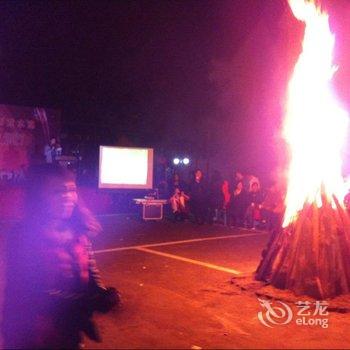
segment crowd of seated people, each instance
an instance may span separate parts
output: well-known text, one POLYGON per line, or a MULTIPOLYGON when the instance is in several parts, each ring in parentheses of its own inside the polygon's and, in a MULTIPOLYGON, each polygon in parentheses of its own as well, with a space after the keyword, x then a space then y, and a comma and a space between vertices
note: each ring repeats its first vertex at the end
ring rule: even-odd
POLYGON ((168 183, 168 196, 171 210, 172 220, 177 221, 190 220, 198 224, 209 223, 220 223, 232 227, 242 227, 250 229, 264 229, 273 230, 281 224, 284 208, 283 192, 278 188, 277 184, 272 184, 268 189, 263 189, 258 178, 252 175, 244 175, 240 172, 235 172, 231 179, 224 179, 218 171, 214 172, 210 180, 206 179, 202 170, 198 169, 194 172, 192 179, 188 183, 181 179, 179 174, 175 173, 168 183))

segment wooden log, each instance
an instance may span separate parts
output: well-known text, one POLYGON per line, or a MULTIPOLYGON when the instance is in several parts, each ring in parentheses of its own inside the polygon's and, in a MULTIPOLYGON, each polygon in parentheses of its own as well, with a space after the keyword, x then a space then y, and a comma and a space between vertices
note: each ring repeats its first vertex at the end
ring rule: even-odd
POLYGON ((308 204, 299 212, 296 220, 285 229, 280 229, 272 238, 263 252, 262 259, 257 269, 255 278, 270 283, 277 288, 291 290, 297 295, 306 295, 320 299, 330 298, 350 292, 350 218, 347 212, 340 205, 335 198, 335 206, 323 198, 323 205, 319 208, 314 204, 308 204))

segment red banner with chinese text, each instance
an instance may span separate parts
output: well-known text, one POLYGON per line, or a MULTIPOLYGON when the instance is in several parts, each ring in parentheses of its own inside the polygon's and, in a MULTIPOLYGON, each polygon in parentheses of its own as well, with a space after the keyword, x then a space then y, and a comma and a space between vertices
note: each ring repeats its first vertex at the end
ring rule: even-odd
POLYGON ((44 147, 49 141, 50 137, 57 137, 59 131, 60 121, 60 112, 57 110, 34 107, 24 107, 8 105, 0 105, 0 172, 13 172, 27 166, 31 163, 43 160, 43 151, 44 147))

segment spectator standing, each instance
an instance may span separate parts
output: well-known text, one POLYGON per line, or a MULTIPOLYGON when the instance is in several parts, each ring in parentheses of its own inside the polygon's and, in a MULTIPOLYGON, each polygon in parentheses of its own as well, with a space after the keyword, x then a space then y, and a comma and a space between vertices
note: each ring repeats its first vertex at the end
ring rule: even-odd
POLYGON ((58 142, 57 141, 55 137, 52 137, 50 140, 49 144, 44 147, 44 154, 46 162, 47 163, 52 163, 56 161, 56 158, 62 154, 62 148, 58 142))
POLYGON ((199 168, 195 173, 194 179, 190 185, 189 195, 191 208, 191 211, 194 217, 196 223, 200 224, 204 223, 206 218, 208 205, 208 190, 203 178, 203 173, 199 168))
POLYGON ((226 210, 229 208, 231 197, 229 182, 226 180, 224 180, 222 184, 222 188, 221 188, 223 196, 223 209, 226 210))
POLYGON ((263 200, 261 191, 260 190, 259 183, 255 182, 251 184, 251 186, 250 190, 247 195, 247 205, 248 205, 246 213, 246 221, 248 228, 250 228, 255 229, 256 227, 259 223, 261 219, 261 214, 260 212, 261 208, 261 204, 263 200))
POLYGON ((223 183, 222 177, 219 171, 214 171, 213 175, 212 175, 209 187, 209 220, 212 221, 218 221, 219 217, 219 211, 223 209, 224 205, 224 195, 222 191, 222 187, 223 183))
POLYGON ((247 206, 247 197, 246 192, 243 186, 243 181, 238 181, 234 190, 231 194, 230 207, 230 217, 229 222, 230 220, 230 226, 243 227, 244 224, 244 220, 247 206))

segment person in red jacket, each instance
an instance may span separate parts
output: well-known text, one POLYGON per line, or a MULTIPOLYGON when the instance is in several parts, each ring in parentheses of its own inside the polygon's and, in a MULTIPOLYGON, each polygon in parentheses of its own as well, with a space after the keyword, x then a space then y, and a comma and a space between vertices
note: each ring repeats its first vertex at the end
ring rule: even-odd
POLYGON ((117 303, 118 295, 115 289, 105 287, 101 281, 92 252, 90 239, 101 231, 101 226, 86 207, 82 205, 78 197, 74 175, 57 164, 46 164, 34 168, 30 172, 27 184, 26 218, 13 231, 9 236, 7 248, 5 298, 3 312, 2 332, 5 348, 23 348, 27 349, 56 348, 77 349, 81 341, 82 332, 95 341, 100 341, 98 332, 92 320, 93 311, 106 312, 117 303))
POLYGON ((256 228, 259 224, 261 220, 261 210, 262 206, 261 206, 263 199, 258 182, 254 182, 251 186, 251 188, 247 195, 247 205, 248 205, 246 213, 246 218, 245 216, 247 227, 249 228, 256 229, 256 228))

